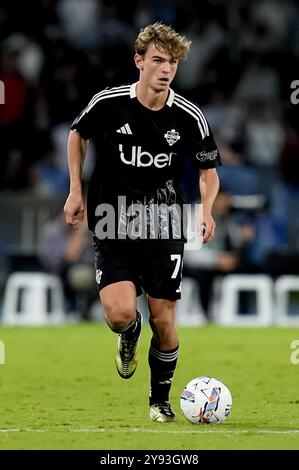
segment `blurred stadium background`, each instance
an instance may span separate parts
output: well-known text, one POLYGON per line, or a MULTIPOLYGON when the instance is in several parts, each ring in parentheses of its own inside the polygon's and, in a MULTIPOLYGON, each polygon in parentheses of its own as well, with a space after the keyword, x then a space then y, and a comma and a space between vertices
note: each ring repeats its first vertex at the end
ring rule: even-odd
MULTIPOLYGON (((185 262, 185 276, 194 280, 199 287, 197 299, 206 318, 211 315, 216 283, 229 273, 265 274, 273 279, 284 274, 299 275, 299 158, 299 137, 296 84, 299 56, 299 1, 257 0, 250 2, 243 0, 206 0, 199 2, 191 0, 136 0, 129 2, 97 0, 54 0, 32 1, 29 8, 22 2, 2 0, 0 4, 0 79, 4 85, 5 101, 0 107, 1 170, 0 179, 0 264, 1 304, 7 278, 14 271, 41 271, 55 273, 63 281, 67 312, 77 312, 87 320, 100 315, 90 310, 96 291, 89 269, 92 264, 92 255, 88 248, 88 233, 83 233, 75 240, 67 233, 61 214, 68 187, 66 144, 70 123, 95 93, 103 88, 136 80, 137 74, 132 60, 134 39, 139 29, 148 23, 160 20, 173 26, 193 41, 189 60, 180 64, 174 88, 199 104, 209 120, 222 155, 223 165, 219 170, 222 192, 216 203, 214 212, 218 227, 215 240, 196 254, 187 252, 185 262), (83 293, 78 301, 78 285, 83 293)), ((197 177, 187 165, 184 186, 187 202, 195 202, 197 197, 197 177)), ((88 179, 94 163, 95 153, 91 147, 84 172, 84 180, 88 179)), ((241 302, 244 313, 250 311, 253 300, 243 295, 241 302)))

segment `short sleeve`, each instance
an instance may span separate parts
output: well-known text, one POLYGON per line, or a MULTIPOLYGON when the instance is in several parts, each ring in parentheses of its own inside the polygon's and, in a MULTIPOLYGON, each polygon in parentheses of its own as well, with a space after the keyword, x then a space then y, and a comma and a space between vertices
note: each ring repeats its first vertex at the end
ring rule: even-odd
POLYGON ((88 104, 76 118, 71 125, 71 130, 77 130, 82 138, 85 140, 87 140, 92 137, 95 128, 96 116, 98 105, 96 98, 97 95, 95 95, 88 104))
POLYGON ((221 165, 221 160, 219 152, 211 129, 208 123, 206 122, 207 131, 203 137, 199 132, 198 135, 198 139, 194 140, 193 148, 191 150, 191 154, 194 166, 200 169, 205 169, 214 168, 221 165))

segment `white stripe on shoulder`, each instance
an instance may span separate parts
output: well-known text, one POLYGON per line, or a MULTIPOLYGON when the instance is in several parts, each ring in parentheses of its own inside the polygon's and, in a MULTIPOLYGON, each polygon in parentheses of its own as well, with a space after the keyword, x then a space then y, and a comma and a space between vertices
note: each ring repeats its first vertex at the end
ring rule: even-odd
POLYGON ((130 95, 130 87, 119 87, 113 91, 112 90, 112 89, 103 91, 94 96, 90 102, 87 106, 78 117, 74 123, 78 123, 84 115, 90 111, 94 106, 97 103, 102 100, 110 98, 114 98, 114 97, 130 95))
POLYGON ((209 130, 207 122, 202 112, 199 107, 185 98, 180 95, 176 94, 175 95, 175 99, 182 104, 183 104, 189 109, 194 111, 198 116, 204 128, 206 136, 207 135, 209 135, 209 130))
POLYGON ((97 98, 92 105, 88 106, 89 107, 85 110, 84 115, 87 111, 88 113, 96 103, 105 99, 113 98, 121 96, 129 96, 130 94, 130 92, 128 91, 122 91, 124 92, 120 92, 107 95, 103 95, 97 98))
POLYGON ((93 97, 88 104, 86 108, 86 110, 92 107, 95 102, 99 97, 109 95, 113 95, 116 93, 126 91, 130 92, 130 85, 125 85, 127 86, 114 87, 110 89, 105 89, 93 96, 93 97))
POLYGON ((183 104, 178 101, 179 100, 174 99, 173 103, 177 106, 181 108, 186 112, 192 116, 197 122, 202 138, 203 139, 205 138, 206 134, 205 130, 202 125, 202 124, 198 115, 183 104))
POLYGON ((201 110, 197 105, 178 94, 176 94, 177 99, 181 102, 187 104, 185 105, 195 110, 199 115, 204 123, 205 126, 204 126, 207 132, 207 136, 209 133, 209 131, 207 122, 201 110))

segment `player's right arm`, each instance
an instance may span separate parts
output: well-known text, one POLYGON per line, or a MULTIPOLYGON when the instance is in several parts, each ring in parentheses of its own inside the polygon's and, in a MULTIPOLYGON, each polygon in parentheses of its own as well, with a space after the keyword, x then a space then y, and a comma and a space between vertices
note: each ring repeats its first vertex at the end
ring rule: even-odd
POLYGON ((88 140, 84 140, 76 130, 71 130, 68 139, 68 163, 70 179, 70 191, 64 207, 64 211, 66 222, 72 229, 76 231, 78 222, 82 222, 84 217, 84 204, 82 192, 82 184, 81 179, 83 166, 88 146, 88 140))

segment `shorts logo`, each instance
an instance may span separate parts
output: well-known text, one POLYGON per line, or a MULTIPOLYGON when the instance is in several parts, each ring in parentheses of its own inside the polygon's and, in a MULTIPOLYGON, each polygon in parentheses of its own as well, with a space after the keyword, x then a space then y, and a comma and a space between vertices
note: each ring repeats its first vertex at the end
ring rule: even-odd
POLYGON ((100 283, 103 272, 99 269, 97 269, 96 272, 96 281, 99 285, 100 283))
POLYGON ((207 160, 209 160, 211 161, 216 159, 218 154, 217 150, 213 150, 215 151, 208 152, 202 151, 196 154, 196 157, 199 161, 203 162, 207 160))
POLYGON ((180 138, 180 136, 178 132, 173 129, 164 134, 164 136, 168 144, 171 146, 177 142, 180 138))

